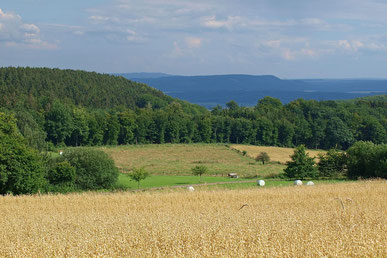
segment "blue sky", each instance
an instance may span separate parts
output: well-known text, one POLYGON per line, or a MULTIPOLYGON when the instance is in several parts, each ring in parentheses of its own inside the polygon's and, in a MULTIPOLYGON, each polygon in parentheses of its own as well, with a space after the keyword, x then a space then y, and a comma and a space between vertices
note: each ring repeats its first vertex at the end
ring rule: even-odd
POLYGON ((109 73, 136 72, 160 72, 185 75, 242 73, 247 74, 271 74, 284 78, 387 78, 387 0, 375 0, 221 0, 77 0, 0 0, 0 66, 56 67, 109 73))

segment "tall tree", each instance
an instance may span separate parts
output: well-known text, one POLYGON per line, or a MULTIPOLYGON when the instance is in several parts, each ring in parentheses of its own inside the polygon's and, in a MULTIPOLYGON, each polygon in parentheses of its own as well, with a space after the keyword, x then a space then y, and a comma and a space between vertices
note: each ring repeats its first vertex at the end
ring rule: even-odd
POLYGON ((45 174, 45 168, 41 156, 32 148, 26 145, 25 140, 18 131, 16 124, 16 121, 13 116, 0 113, 0 194, 30 194, 35 193, 43 189, 46 184, 44 176, 45 174))
POLYGON ((347 149, 354 141, 354 137, 352 132, 348 127, 341 119, 337 117, 333 117, 328 121, 326 129, 326 133, 325 148, 331 148, 336 147, 340 149, 347 149))
POLYGON ((309 178, 314 178, 318 176, 317 168, 315 166, 314 158, 310 157, 309 156, 306 152, 306 149, 304 145, 299 145, 291 156, 291 161, 287 162, 287 167, 284 171, 286 176, 290 178, 296 178, 300 179, 309 178))
POLYGON ((52 105, 51 109, 46 113, 45 118, 46 122, 45 123, 45 129, 47 133, 47 139, 56 145, 64 142, 66 138, 70 136, 73 130, 73 121, 70 109, 59 101, 55 100, 52 105))

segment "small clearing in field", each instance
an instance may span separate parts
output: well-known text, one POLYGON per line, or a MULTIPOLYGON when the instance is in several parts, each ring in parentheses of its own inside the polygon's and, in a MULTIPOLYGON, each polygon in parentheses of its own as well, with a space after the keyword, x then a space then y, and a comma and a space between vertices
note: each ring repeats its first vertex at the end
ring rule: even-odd
MULTIPOLYGON (((267 152, 270 157, 270 160, 276 162, 280 162, 281 164, 285 164, 286 162, 291 160, 290 155, 292 155, 293 154, 295 149, 293 148, 276 147, 266 146, 243 145, 242 145, 231 145, 231 148, 237 150, 242 151, 246 151, 248 156, 252 158, 255 158, 259 153, 263 152, 267 152)), ((320 153, 325 153, 325 151, 321 150, 307 150, 307 154, 308 152, 310 157, 318 157, 316 156, 320 153)))
POLYGON ((207 166, 209 170, 208 175, 212 175, 225 176, 229 173, 235 172, 242 177, 264 176, 270 174, 277 174, 283 171, 284 166, 279 164, 273 164, 261 165, 250 157, 244 156, 228 148, 224 145, 216 144, 163 144, 161 145, 151 144, 149 145, 135 145, 108 147, 102 147, 101 149, 113 157, 116 164, 122 172, 128 172, 134 167, 138 168, 143 166, 149 172, 154 175, 192 175, 191 168, 199 165, 203 165, 207 166))

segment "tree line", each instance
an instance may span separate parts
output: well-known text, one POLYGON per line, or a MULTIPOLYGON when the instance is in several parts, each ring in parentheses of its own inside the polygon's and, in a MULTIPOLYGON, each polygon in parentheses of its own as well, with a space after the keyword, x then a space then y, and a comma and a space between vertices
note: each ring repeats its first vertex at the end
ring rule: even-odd
POLYGON ((172 102, 165 107, 157 109, 152 107, 129 109, 125 108, 103 109, 93 109, 72 105, 67 105, 59 100, 53 101, 48 108, 38 112, 31 110, 21 109, 7 110, 15 115, 18 127, 20 131, 32 147, 42 150, 46 148, 48 142, 50 146, 87 146, 137 144, 190 143, 202 142, 207 143, 233 143, 274 146, 293 147, 303 144, 309 148, 329 149, 334 148, 345 150, 357 141, 370 141, 376 144, 387 143, 387 113, 386 102, 373 103, 369 101, 360 100, 356 102, 316 101, 299 99, 283 106, 278 99, 267 97, 260 100, 255 107, 240 107, 234 102, 229 102, 225 108, 217 106, 211 111, 195 114, 184 112, 182 105, 177 102, 172 102))

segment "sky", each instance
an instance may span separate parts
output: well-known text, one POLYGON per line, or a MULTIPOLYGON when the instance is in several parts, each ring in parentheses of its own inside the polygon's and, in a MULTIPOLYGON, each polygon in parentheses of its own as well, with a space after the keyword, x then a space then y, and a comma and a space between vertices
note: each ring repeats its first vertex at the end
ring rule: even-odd
POLYGON ((75 69, 105 73, 158 72, 180 75, 238 74, 249 74, 258 75, 271 74, 285 79, 300 78, 387 78, 387 0, 193 0, 16 0, 0 0, 0 66, 21 66, 75 69))

